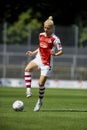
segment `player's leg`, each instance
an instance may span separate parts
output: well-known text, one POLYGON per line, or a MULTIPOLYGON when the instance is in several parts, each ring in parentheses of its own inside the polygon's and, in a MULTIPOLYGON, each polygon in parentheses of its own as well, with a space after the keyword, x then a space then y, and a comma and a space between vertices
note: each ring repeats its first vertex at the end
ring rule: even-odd
POLYGON ((39 111, 42 105, 42 101, 44 96, 45 90, 45 86, 44 85, 47 79, 47 76, 40 75, 42 76, 40 76, 39 85, 39 95, 38 100, 34 109, 34 111, 39 111))
POLYGON ((34 111, 39 111, 42 105, 42 101, 44 96, 45 90, 45 83, 47 79, 48 76, 49 78, 52 68, 49 66, 42 66, 41 69, 41 74, 39 82, 39 94, 37 103, 34 109, 34 111))
POLYGON ((27 97, 30 97, 32 95, 31 90, 31 84, 32 76, 31 75, 32 71, 33 71, 38 68, 37 64, 35 62, 31 61, 32 62, 29 62, 25 69, 25 74, 24 75, 26 88, 26 93, 27 97))

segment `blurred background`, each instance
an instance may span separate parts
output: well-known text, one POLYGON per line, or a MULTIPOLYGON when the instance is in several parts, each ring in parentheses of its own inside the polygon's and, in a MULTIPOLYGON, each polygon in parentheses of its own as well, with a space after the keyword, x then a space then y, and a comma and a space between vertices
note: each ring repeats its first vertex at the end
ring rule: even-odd
MULTIPOLYGON (((43 23, 48 17, 52 15, 54 20, 55 25, 55 29, 54 31, 56 35, 60 38, 63 48, 64 52, 64 54, 58 57, 54 57, 54 67, 53 72, 50 78, 60 80, 87 80, 87 8, 85 2, 83 3, 79 2, 79 4, 73 1, 66 0, 65 2, 63 1, 58 1, 58 4, 52 0, 44 1, 46 0, 41 0, 41 3, 39 0, 35 0, 31 1, 32 0, 13 1, 5 1, 3 0, 0 5, 0 78, 24 78, 24 69, 27 64, 33 57, 32 58, 25 55, 26 51, 29 50, 33 50, 37 48, 38 46, 38 37, 39 33, 43 31, 43 23)), ((37 70, 34 74, 33 72, 33 78, 36 79, 39 77, 39 73, 37 70)))

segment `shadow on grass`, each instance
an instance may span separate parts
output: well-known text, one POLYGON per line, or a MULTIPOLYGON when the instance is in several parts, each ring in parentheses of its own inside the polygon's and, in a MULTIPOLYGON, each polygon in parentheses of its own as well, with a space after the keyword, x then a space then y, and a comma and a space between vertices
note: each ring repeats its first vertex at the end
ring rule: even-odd
POLYGON ((39 111, 46 112, 87 112, 87 110, 81 110, 77 109, 79 110, 71 109, 68 109, 64 110, 41 110, 39 111))

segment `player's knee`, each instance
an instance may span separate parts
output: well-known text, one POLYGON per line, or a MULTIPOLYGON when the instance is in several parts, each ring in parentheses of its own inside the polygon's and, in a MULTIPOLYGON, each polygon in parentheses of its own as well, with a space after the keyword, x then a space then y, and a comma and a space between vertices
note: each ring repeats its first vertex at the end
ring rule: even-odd
POLYGON ((26 67, 25 70, 25 72, 30 72, 30 69, 26 67))
POLYGON ((44 83, 43 82, 39 82, 39 86, 44 86, 44 83))

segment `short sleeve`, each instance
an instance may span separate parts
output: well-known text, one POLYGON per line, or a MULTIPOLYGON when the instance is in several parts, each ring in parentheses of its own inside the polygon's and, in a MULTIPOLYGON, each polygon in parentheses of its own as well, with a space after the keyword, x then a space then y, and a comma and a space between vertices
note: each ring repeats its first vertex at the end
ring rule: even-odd
POLYGON ((54 47, 55 45, 57 49, 60 50, 62 49, 62 45, 60 39, 59 38, 55 38, 54 43, 54 47))

